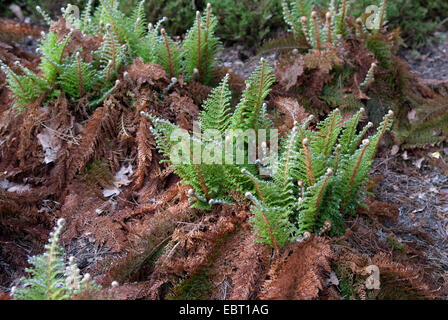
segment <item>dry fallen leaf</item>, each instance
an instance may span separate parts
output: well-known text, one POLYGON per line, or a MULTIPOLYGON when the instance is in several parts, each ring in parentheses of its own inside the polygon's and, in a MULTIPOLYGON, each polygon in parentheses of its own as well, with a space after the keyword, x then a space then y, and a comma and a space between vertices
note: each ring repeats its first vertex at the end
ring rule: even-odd
POLYGON ((396 155, 399 151, 399 147, 398 145, 394 145, 391 150, 391 154, 392 156, 396 155))

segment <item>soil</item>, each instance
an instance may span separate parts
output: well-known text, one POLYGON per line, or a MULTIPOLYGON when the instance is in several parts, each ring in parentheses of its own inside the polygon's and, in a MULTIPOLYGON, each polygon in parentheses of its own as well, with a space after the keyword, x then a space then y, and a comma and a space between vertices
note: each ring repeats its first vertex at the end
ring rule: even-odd
POLYGON ((431 42, 423 48, 417 51, 412 49, 403 50, 402 54, 412 68, 413 72, 425 79, 444 80, 448 80, 448 31, 439 31, 434 34, 434 38, 440 40, 431 42))
MULTIPOLYGON (((442 283, 448 281, 448 173, 446 166, 448 159, 448 148, 442 147, 431 150, 418 151, 412 154, 405 153, 393 156, 386 154, 376 160, 372 172, 372 176, 381 179, 374 191, 376 198, 381 201, 394 204, 398 207, 399 214, 395 223, 386 223, 383 229, 379 229, 376 234, 381 242, 386 242, 392 229, 398 242, 404 244, 411 244, 420 249, 429 264, 436 272, 432 274, 442 283), (440 152, 440 158, 436 160, 433 156, 434 152, 440 152)), ((443 295, 448 299, 448 291, 443 295)))

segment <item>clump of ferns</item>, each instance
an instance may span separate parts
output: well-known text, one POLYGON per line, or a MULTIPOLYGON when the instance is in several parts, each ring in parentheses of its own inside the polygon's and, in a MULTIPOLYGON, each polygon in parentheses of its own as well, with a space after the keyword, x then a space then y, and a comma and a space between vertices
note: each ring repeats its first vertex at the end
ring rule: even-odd
POLYGON ((101 290, 101 287, 91 280, 90 274, 81 275, 78 266, 76 265, 74 257, 70 257, 66 263, 64 251, 59 243, 61 234, 65 224, 65 219, 59 219, 56 226, 50 236, 49 242, 45 247, 46 251, 41 255, 34 256, 28 260, 32 267, 25 270, 30 274, 30 277, 21 279, 20 288, 13 287, 11 294, 14 299, 21 300, 64 300, 69 299, 76 295, 91 291, 101 290))
POLYGON ((292 130, 280 145, 279 160, 270 165, 275 167, 275 172, 271 180, 267 181, 251 176, 258 192, 245 195, 254 202, 253 210, 255 214, 254 223, 261 242, 265 242, 277 249, 288 241, 308 238, 311 233, 318 233, 324 228, 329 229, 333 235, 341 230, 343 219, 347 215, 356 213, 356 209, 361 205, 366 193, 366 185, 369 180, 368 174, 379 142, 392 125, 393 112, 391 111, 385 116, 376 134, 367 139, 363 138, 372 126, 370 122, 360 132, 356 131, 364 112, 363 108, 344 124, 340 111, 336 108, 326 119, 317 125, 317 131, 311 131, 307 129, 308 120, 302 125, 296 124, 292 130))
POLYGON ((142 112, 142 114, 149 117, 153 122, 152 132, 157 143, 157 147, 181 178, 183 183, 192 187, 189 194, 192 206, 196 208, 209 210, 213 204, 230 204, 232 200, 231 191, 236 190, 243 193, 254 188, 249 176, 241 173, 242 168, 255 174, 257 170, 256 165, 249 162, 247 145, 254 136, 245 136, 247 129, 269 129, 272 125, 267 116, 264 100, 267 96, 274 81, 273 70, 262 58, 260 64, 248 80, 240 101, 233 112, 231 106, 232 96, 229 86, 229 74, 224 78, 218 87, 214 89, 203 105, 203 110, 199 118, 200 132, 195 132, 191 135, 187 132, 178 131, 179 127, 167 121, 142 112), (236 159, 244 159, 236 165, 236 159), (244 139, 238 139, 241 135, 244 139))
MULTIPOLYGON (((162 65, 172 79, 184 73, 186 79, 200 81, 206 84, 210 82, 215 64, 215 56, 220 42, 214 34, 218 21, 213 15, 209 4, 203 16, 198 11, 195 23, 188 33, 185 41, 181 44, 172 40, 161 26, 166 18, 161 19, 155 26, 146 22, 144 11, 145 0, 141 0, 129 18, 118 9, 118 0, 102 0, 93 13, 93 1, 89 0, 83 13, 78 17, 75 7, 70 5, 62 10, 63 16, 67 24, 73 30, 62 40, 58 42, 58 35, 52 31, 44 35, 37 51, 41 56, 40 73, 37 74, 17 63, 18 72, 1 62, 2 69, 7 75, 9 86, 16 98, 15 108, 22 111, 33 101, 45 93, 52 97, 58 95, 61 90, 70 98, 76 101, 87 95, 90 107, 97 107, 118 85, 117 77, 121 67, 129 64, 137 57, 141 57, 144 62, 150 62, 162 65), (89 62, 83 60, 83 48, 71 55, 67 55, 67 47, 74 29, 80 30, 84 34, 90 34, 102 40, 100 48, 92 53, 93 61, 89 62)), ((49 26, 53 23, 47 14, 39 8, 49 26)))
POLYGON ((297 41, 311 49, 320 51, 326 47, 337 45, 351 34, 350 30, 359 37, 378 33, 381 29, 384 23, 386 15, 386 0, 380 0, 380 8, 370 17, 358 18, 354 27, 347 20, 351 2, 346 0, 332 0, 322 19, 319 11, 315 8, 315 0, 298 0, 292 1, 282 0, 282 6, 284 19, 297 41), (366 27, 365 20, 369 18, 369 24, 373 25, 370 32, 366 27))
POLYGON ((103 30, 105 25, 110 25, 120 44, 126 45, 129 61, 137 57, 141 57, 145 63, 150 62, 163 66, 171 78, 184 74, 187 81, 194 80, 207 84, 210 82, 215 64, 215 58, 220 42, 214 33, 217 26, 217 19, 212 13, 212 8, 209 3, 204 13, 197 12, 194 24, 187 34, 185 39, 182 43, 173 40, 166 32, 162 25, 166 17, 158 21, 155 25, 148 23, 144 12, 145 0, 140 1, 129 18, 119 10, 119 2, 114 0, 100 0, 100 4, 93 14, 91 14, 92 6, 90 0, 84 13, 79 19, 68 9, 64 11, 66 13, 65 18, 74 26, 87 33, 96 35, 103 30))
MULTIPOLYGON (((169 122, 145 113, 153 122, 152 129, 159 151, 166 156, 183 183, 192 187, 189 194, 195 208, 209 210, 213 204, 231 204, 229 193, 233 189, 242 192, 253 202, 253 225, 260 242, 266 243, 278 250, 288 242, 309 237, 309 233, 329 231, 334 234, 341 230, 343 218, 348 214, 353 214, 362 203, 371 165, 379 142, 392 125, 392 111, 386 115, 376 134, 367 139, 363 138, 373 125, 369 123, 360 132, 356 131, 365 109, 360 110, 348 121, 343 123, 340 111, 336 109, 326 119, 317 125, 317 131, 308 130, 309 119, 302 125, 296 124, 280 145, 278 162, 267 150, 267 144, 261 144, 262 156, 254 165, 235 163, 235 153, 238 148, 231 148, 230 152, 214 153, 218 156, 213 163, 195 160, 195 149, 201 157, 210 156, 216 150, 227 150, 225 145, 233 143, 235 136, 229 135, 229 129, 240 129, 239 134, 246 134, 241 130, 273 128, 267 116, 264 101, 274 81, 272 71, 263 59, 261 64, 249 80, 240 102, 232 114, 230 110, 230 93, 227 76, 205 102, 200 118, 201 130, 212 129, 213 135, 194 132, 192 136, 187 132, 175 132, 180 128, 169 122), (262 167, 275 173, 270 179, 263 179, 259 171, 262 167)), ((257 143, 247 137, 246 142, 242 149, 248 156, 248 145, 257 143)))
POLYGON ((70 55, 65 51, 71 39, 72 31, 59 42, 57 33, 51 32, 44 34, 37 50, 41 57, 39 68, 40 72, 37 74, 16 62, 18 73, 2 62, 0 62, 2 69, 7 75, 8 86, 13 92, 16 99, 14 106, 17 110, 22 111, 32 102, 43 94, 47 94, 51 97, 57 96, 61 90, 73 101, 77 101, 88 93, 91 99, 90 106, 95 107, 105 99, 107 95, 111 93, 118 83, 116 79, 118 71, 124 60, 124 47, 119 45, 110 27, 108 27, 100 48, 93 54, 94 58, 92 62, 86 62, 82 57, 82 49, 70 55))

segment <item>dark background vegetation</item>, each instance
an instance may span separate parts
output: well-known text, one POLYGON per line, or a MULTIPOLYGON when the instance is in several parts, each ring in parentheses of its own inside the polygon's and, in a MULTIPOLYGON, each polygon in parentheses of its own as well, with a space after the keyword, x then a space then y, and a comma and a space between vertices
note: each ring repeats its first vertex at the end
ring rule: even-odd
MULTIPOLYGON (((208 0, 213 6, 215 14, 219 17, 220 25, 217 33, 226 44, 240 43, 249 48, 259 46, 277 31, 286 28, 282 19, 281 0, 208 0)), ((429 41, 438 41, 432 35, 437 29, 447 25, 448 9, 448 0, 395 0, 388 2, 388 18, 391 27, 401 27, 402 35, 406 43, 415 49, 421 47, 429 41)), ((147 16, 152 23, 164 16, 169 18, 165 25, 170 34, 180 35, 190 28, 194 20, 195 10, 202 10, 205 6, 207 1, 201 0, 146 0, 146 6, 147 16)), ((41 19, 34 6, 39 5, 55 17, 60 13, 61 6, 71 3, 77 5, 82 8, 87 0, 40 0, 36 1, 30 0, 7 0, 0 3, 0 11, 4 16, 14 17, 8 6, 14 3, 20 6, 25 16, 29 16, 34 23, 38 23, 41 19)), ((368 5, 379 4, 380 0, 356 0, 352 6, 352 16, 359 16, 368 5)), ((122 10, 130 12, 139 0, 121 0, 122 10)), ((330 0, 316 0, 319 5, 327 6, 330 0)))

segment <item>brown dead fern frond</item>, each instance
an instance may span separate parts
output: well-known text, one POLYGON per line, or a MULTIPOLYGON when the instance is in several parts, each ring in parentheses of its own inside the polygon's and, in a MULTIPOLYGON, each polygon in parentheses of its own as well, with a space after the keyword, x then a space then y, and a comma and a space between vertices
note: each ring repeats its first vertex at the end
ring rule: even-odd
POLYGON ((304 300, 317 299, 321 290, 323 289, 326 276, 331 272, 331 261, 334 256, 333 252, 328 242, 322 238, 314 237, 308 241, 300 243, 296 243, 285 249, 283 254, 271 267, 270 271, 268 272, 269 278, 263 285, 264 286, 258 298, 270 300, 282 300, 295 299, 304 300))

